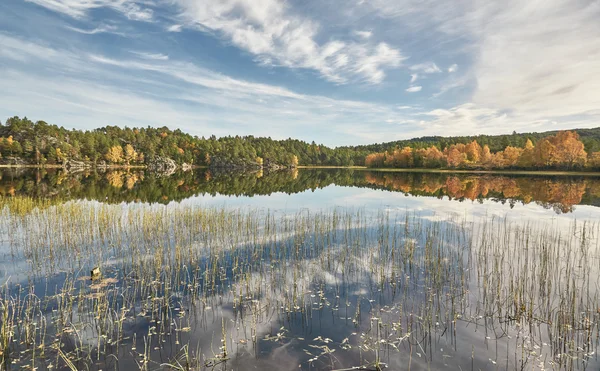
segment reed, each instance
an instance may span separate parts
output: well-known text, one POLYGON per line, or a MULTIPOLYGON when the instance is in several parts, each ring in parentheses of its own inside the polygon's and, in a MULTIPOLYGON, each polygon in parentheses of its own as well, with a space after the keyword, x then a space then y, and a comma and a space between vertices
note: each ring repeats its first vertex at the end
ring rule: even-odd
POLYGON ((582 369, 597 363, 600 277, 599 223, 574 223, 566 228, 541 223, 520 225, 494 216, 473 223, 451 215, 428 220, 416 213, 338 209, 290 214, 258 209, 203 208, 187 204, 153 205, 142 204, 112 205, 83 201, 51 206, 31 199, 4 199, 0 216, 1 242, 18 268, 2 286, 0 297, 0 347, 3 368, 72 369, 170 369, 187 370, 210 368, 237 369, 293 354, 291 361, 305 369, 345 369, 355 367, 377 370, 421 365, 430 368, 533 368, 582 369), (101 267, 103 278, 93 281, 86 274, 94 267, 101 267))

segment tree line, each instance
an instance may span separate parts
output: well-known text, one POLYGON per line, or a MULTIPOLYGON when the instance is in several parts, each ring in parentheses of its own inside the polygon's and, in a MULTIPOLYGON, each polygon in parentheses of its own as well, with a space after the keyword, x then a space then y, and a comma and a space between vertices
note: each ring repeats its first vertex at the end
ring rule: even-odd
POLYGON ((155 128, 151 127, 139 128, 108 126, 89 131, 83 130, 67 129, 41 121, 33 122, 26 118, 13 117, 0 124, 0 161, 9 162, 16 159, 35 165, 59 165, 69 161, 81 161, 97 164, 104 162, 109 165, 143 165, 157 156, 172 158, 177 164, 210 165, 211 161, 230 162, 244 162, 256 164, 271 163, 283 165, 307 165, 352 166, 356 158, 364 158, 365 153, 354 157, 353 150, 346 148, 334 149, 313 142, 309 143, 295 139, 275 140, 268 138, 250 136, 204 137, 193 136, 178 130, 171 130, 166 127, 155 128))
POLYGON ((3 125, 0 121, 0 163, 14 163, 18 161, 34 165, 62 165, 69 161, 82 161, 94 164, 105 163, 109 165, 144 165, 158 156, 172 158, 178 165, 185 164, 207 166, 217 162, 236 162, 262 164, 329 166, 412 167, 474 167, 503 168, 518 167, 529 168, 564 167, 569 168, 598 167, 600 147, 600 129, 578 129, 567 135, 558 132, 466 137, 427 137, 363 146, 348 146, 333 148, 320 144, 293 139, 277 140, 255 136, 199 137, 165 127, 134 128, 111 126, 90 130, 68 129, 42 121, 34 122, 26 118, 10 117, 3 125), (582 156, 584 151, 587 155, 584 161, 582 156), (578 153, 573 153, 572 149, 577 149, 578 153), (571 160, 562 161, 570 156, 571 160))
POLYGON ((528 137, 522 147, 508 146, 494 153, 488 144, 481 145, 476 139, 466 144, 460 143, 449 145, 442 150, 435 145, 424 148, 414 148, 407 146, 389 151, 372 153, 365 157, 365 166, 372 168, 444 168, 467 169, 561 169, 571 170, 588 168, 593 169, 600 169, 600 151, 587 153, 585 149, 585 144, 581 141, 578 133, 574 131, 562 131, 538 140, 535 145, 528 137))

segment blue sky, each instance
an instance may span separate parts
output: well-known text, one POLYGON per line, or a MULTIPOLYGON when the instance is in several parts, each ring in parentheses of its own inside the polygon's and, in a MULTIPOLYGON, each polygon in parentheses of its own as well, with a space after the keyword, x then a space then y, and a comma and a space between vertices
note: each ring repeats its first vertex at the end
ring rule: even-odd
POLYGON ((452 135, 519 132, 600 126, 600 2, 572 0, 489 1, 455 0, 330 0, 326 1, 234 0, 3 0, 0 4, 0 120, 16 114, 71 128, 88 129, 106 125, 133 126, 167 126, 202 136, 244 135, 269 136, 278 139, 292 137, 331 145, 362 144, 428 135, 452 135))

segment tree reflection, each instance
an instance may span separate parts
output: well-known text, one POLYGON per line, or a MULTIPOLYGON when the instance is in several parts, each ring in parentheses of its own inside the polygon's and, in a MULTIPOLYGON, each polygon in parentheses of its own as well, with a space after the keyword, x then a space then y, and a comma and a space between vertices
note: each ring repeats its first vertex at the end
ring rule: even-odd
POLYGON ((493 201, 528 204, 533 202, 560 213, 571 212, 576 204, 600 205, 600 179, 588 177, 514 176, 432 173, 398 173, 340 169, 320 169, 246 173, 214 173, 208 170, 176 173, 170 176, 162 176, 148 172, 119 170, 106 172, 89 171, 72 174, 59 169, 11 170, 0 171, 0 195, 5 197, 22 196, 51 199, 57 202, 78 199, 91 199, 106 202, 135 202, 166 203, 200 195, 218 195, 243 196, 268 195, 277 192, 292 194, 334 185, 380 189, 408 194, 415 196, 446 197, 452 200, 478 200, 489 199, 493 201))

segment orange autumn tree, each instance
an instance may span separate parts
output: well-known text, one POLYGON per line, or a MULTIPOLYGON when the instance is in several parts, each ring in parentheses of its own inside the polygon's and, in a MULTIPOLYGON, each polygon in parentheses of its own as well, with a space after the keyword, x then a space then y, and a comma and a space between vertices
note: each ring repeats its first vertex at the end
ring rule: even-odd
POLYGON ((464 153, 465 153, 467 157, 467 161, 471 163, 478 164, 480 160, 483 148, 478 144, 479 143, 475 140, 474 140, 468 144, 464 147, 464 153))
POLYGON ((385 162, 385 154, 383 153, 373 153, 368 155, 367 155, 365 159, 365 164, 367 167, 374 168, 383 167, 383 166, 385 162))
POLYGON ((412 148, 408 147, 403 147, 405 148, 395 150, 391 153, 386 153, 384 164, 390 167, 404 168, 408 168, 413 167, 414 161, 413 153, 412 152, 412 148))
POLYGON ((580 141, 577 133, 569 131, 565 131, 543 139, 536 145, 534 152, 534 162, 537 166, 544 167, 563 167, 571 169, 584 166, 587 160, 587 154, 584 148, 584 144, 580 141))
MULTIPOLYGON (((406 147, 389 152, 369 154, 365 160, 366 167, 388 167, 399 168, 422 167, 429 168, 438 167, 459 168, 489 168, 493 169, 512 168, 541 168, 554 167, 570 169, 584 167, 588 159, 584 144, 576 132, 565 131, 542 139, 535 146, 531 140, 527 139, 524 148, 509 146, 492 154, 488 145, 481 146, 476 140, 466 143, 452 144, 444 148, 443 152, 434 146, 427 148, 412 149, 411 147, 406 147)), ((589 161, 589 167, 599 167, 599 155, 590 154, 589 161)))
POLYGON ((565 132, 560 132, 550 139, 553 143, 555 147, 553 155, 556 163, 557 163, 568 168, 579 167, 583 167, 587 160, 587 154, 584 148, 584 143, 579 140, 579 136, 576 132, 570 131, 563 131, 565 132))
POLYGON ((482 149, 480 159, 481 164, 485 167, 491 167, 492 155, 489 147, 486 143, 482 149))
POLYGON ((441 167, 446 162, 444 155, 437 147, 433 146, 428 148, 423 149, 419 149, 415 151, 415 163, 417 162, 416 159, 419 158, 423 166, 427 168, 434 168, 441 167))
POLYGON ((444 154, 446 158, 448 167, 459 167, 467 162, 467 154, 464 152, 465 146, 464 144, 460 144, 456 145, 452 145, 444 150, 444 154))
POLYGON ((507 167, 513 167, 517 165, 518 161, 524 150, 520 148, 509 146, 502 151, 502 155, 504 160, 504 166, 507 167))

